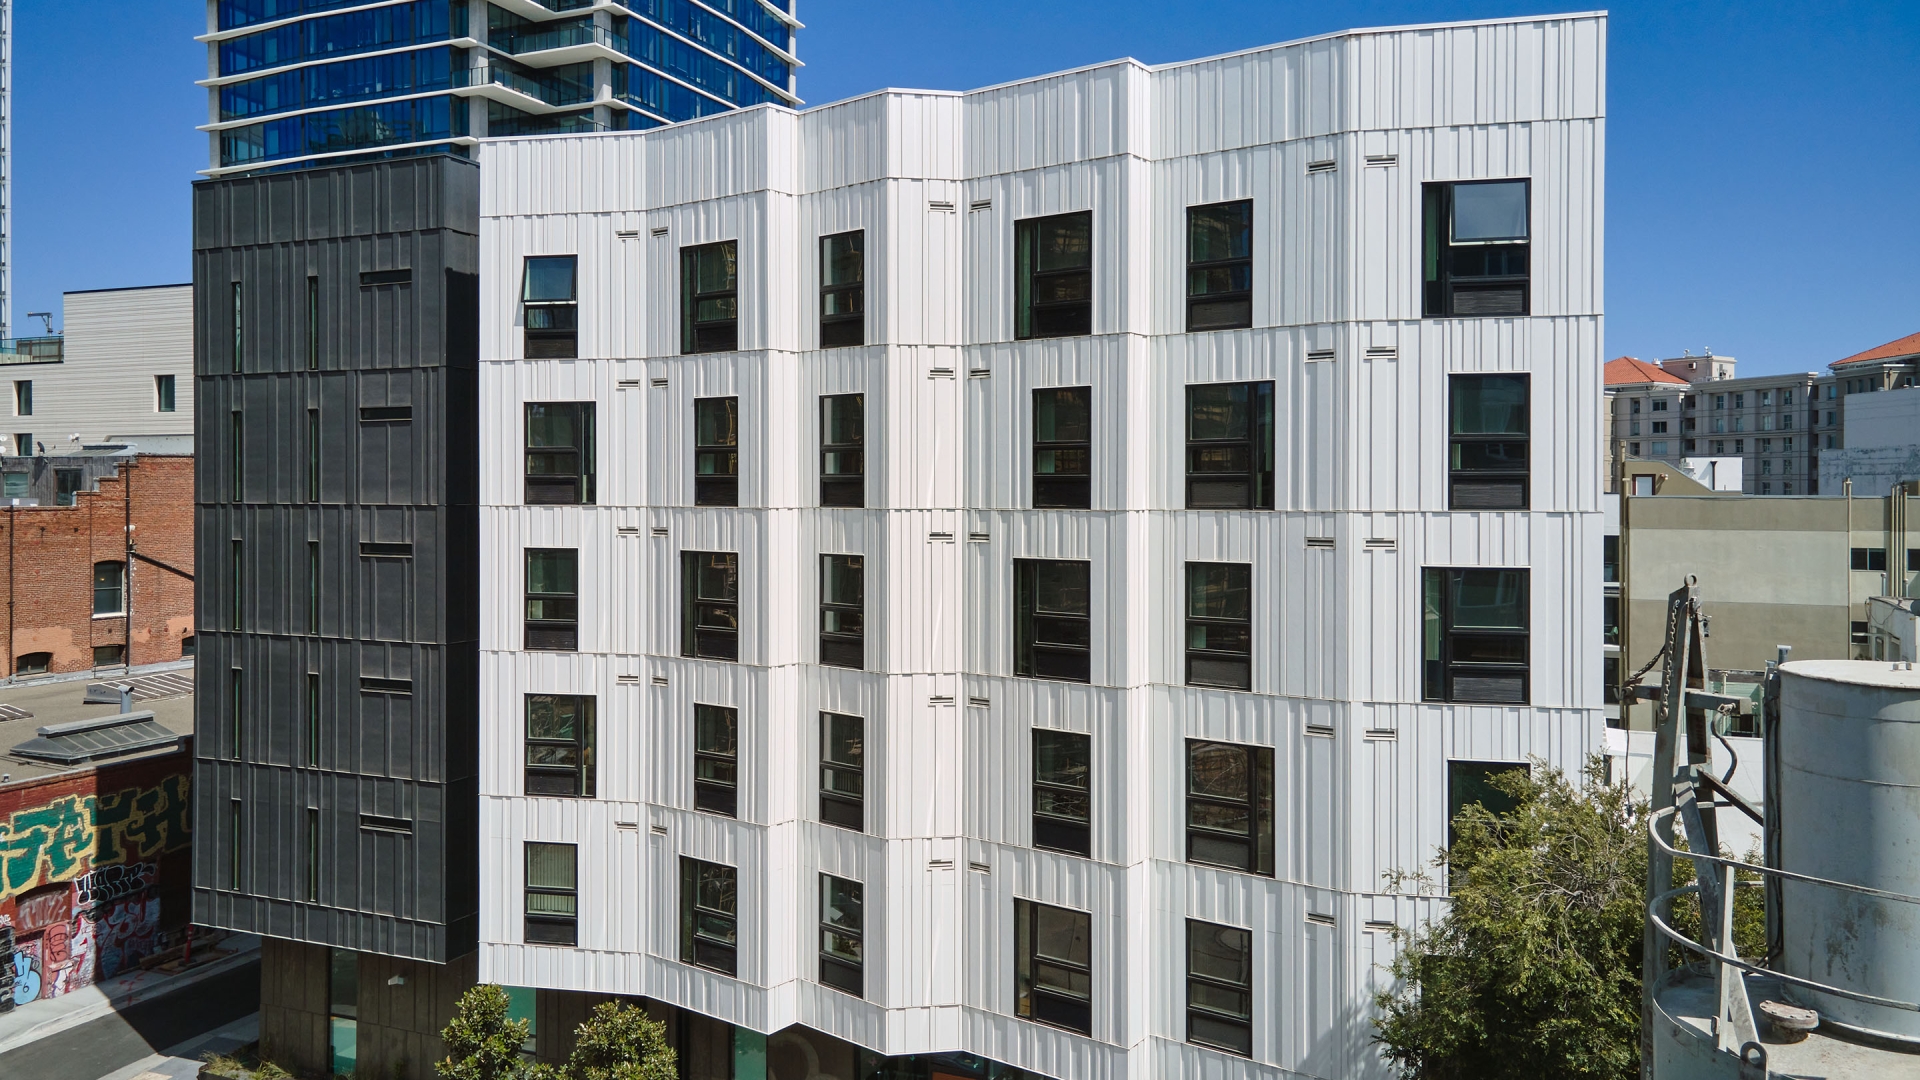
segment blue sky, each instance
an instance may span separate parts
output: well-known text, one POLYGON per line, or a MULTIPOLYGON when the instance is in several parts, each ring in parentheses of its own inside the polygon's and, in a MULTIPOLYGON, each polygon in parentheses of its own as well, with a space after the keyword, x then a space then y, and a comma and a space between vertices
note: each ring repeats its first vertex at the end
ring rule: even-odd
MULTIPOLYGON (((1920 328, 1920 3, 1634 2, 1610 8, 1606 330, 1608 355, 1666 356, 1706 347, 1741 358, 1743 374, 1808 369, 1920 328)), ((205 74, 204 7, 186 2, 17 0, 14 21, 14 275, 16 333, 37 325, 25 312, 59 309, 61 291, 189 280, 189 183, 206 163, 206 92, 191 83, 205 74)), ((801 0, 801 95, 819 104, 886 86, 965 89, 1122 56, 1157 64, 1348 28, 1555 11, 1538 3, 1265 0, 801 0)))

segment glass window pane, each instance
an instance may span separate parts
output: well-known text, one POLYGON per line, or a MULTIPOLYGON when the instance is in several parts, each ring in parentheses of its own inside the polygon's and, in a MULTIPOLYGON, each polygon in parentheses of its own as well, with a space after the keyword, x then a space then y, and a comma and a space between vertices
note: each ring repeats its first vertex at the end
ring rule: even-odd
POLYGON ((1528 183, 1525 179, 1498 182, 1456 184, 1453 188, 1452 239, 1455 243, 1523 240, 1528 237, 1527 199, 1528 183))
POLYGON ((1188 617, 1239 620, 1250 620, 1251 599, 1250 588, 1251 567, 1243 564, 1211 564, 1189 563, 1188 568, 1188 617))
POLYGON ((1188 965, 1190 974, 1240 986, 1250 986, 1252 981, 1250 935, 1248 930, 1189 920, 1188 925, 1188 965))
POLYGON ((822 397, 824 441, 830 444, 843 445, 857 445, 863 443, 864 430, 863 407, 863 394, 847 394, 822 397))
POLYGON ((1527 398, 1527 377, 1519 375, 1455 376, 1452 380, 1452 433, 1457 434, 1524 434, 1528 431, 1527 398))
POLYGON ((575 300, 575 256, 530 257, 526 258, 523 299, 527 301, 566 302, 575 300))
POLYGON ((1189 421, 1188 438, 1195 440, 1247 438, 1248 432, 1248 387, 1246 383, 1196 385, 1188 387, 1189 421))
POLYGON ((822 713, 823 760, 849 766, 855 769, 861 768, 863 718, 832 713, 822 713))
POLYGON ((1455 628, 1484 628, 1525 629, 1528 624, 1526 605, 1526 572, 1521 570, 1468 569, 1454 571, 1454 591, 1450 624, 1455 628))
MULTIPOLYGON (((737 278, 736 253, 736 242, 729 241, 696 249, 694 253, 696 263, 695 282, 698 293, 734 290, 737 278)), ((731 318, 733 313, 729 309, 725 315, 710 316, 703 313, 700 318, 719 317, 731 318)))
POLYGON ((576 887, 576 847, 570 844, 540 843, 530 842, 526 844, 527 884, 529 888, 572 890, 576 887))
POLYGON ((1040 220, 1038 226, 1036 270, 1041 271, 1084 268, 1091 266, 1091 213, 1074 213, 1040 220))
POLYGON ((1085 789, 1089 786, 1090 764, 1090 737, 1079 733, 1038 729, 1034 732, 1035 778, 1042 782, 1085 789))
POLYGON ((861 883, 828 875, 821 875, 822 895, 822 922, 846 931, 857 933, 863 929, 863 887, 861 883))
POLYGON ((1041 389, 1034 391, 1034 439, 1038 442, 1088 442, 1091 438, 1090 405, 1091 388, 1085 387, 1041 389))
POLYGON ((831 555, 824 559, 824 577, 823 602, 857 607, 863 604, 863 556, 831 555))
POLYGON ((697 598, 702 600, 737 601, 737 557, 731 553, 702 553, 696 557, 696 580, 697 598))
POLYGON ((860 284, 863 279, 863 232, 851 232, 823 238, 823 265, 822 270, 823 284, 828 286, 860 284))
POLYGON ((1221 205, 1189 208, 1189 262, 1202 262, 1249 257, 1250 250, 1251 202, 1239 202, 1221 205))
POLYGON ((1236 745, 1221 743, 1195 742, 1189 744, 1189 791, 1193 794, 1223 799, 1248 800, 1250 788, 1250 772, 1248 748, 1236 745))
POLYGON ((527 738, 574 741, 578 736, 582 700, 572 696, 549 695, 527 695, 527 738))
POLYGON ((696 399, 696 446, 738 446, 737 397, 700 399, 696 399))
POLYGON ((1090 965, 1090 914, 1046 905, 1035 905, 1033 955, 1081 966, 1090 965))
MULTIPOLYGON (((700 862, 697 877, 696 902, 700 907, 728 915, 735 914, 735 868, 700 862)), ((732 936, 732 929, 728 927, 726 934, 728 941, 732 936)))
POLYGON ((696 748, 698 752, 732 756, 736 754, 737 738, 736 728, 737 714, 734 709, 710 705, 695 705, 695 730, 696 748))
POLYGON ((1040 613, 1087 616, 1090 612, 1090 563, 1074 561, 1038 561, 1033 564, 1036 581, 1035 609, 1040 613))
POLYGON ((528 593, 571 595, 577 593, 577 556, 574 550, 534 549, 526 552, 527 578, 526 588, 528 593))

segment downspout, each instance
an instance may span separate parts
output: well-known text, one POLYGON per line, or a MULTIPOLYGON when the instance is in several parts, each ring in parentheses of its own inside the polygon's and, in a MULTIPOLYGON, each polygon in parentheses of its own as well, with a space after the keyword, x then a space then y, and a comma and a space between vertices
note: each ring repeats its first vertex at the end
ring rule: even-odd
POLYGON ((8 592, 7 615, 7 669, 5 675, 6 683, 14 682, 15 672, 14 643, 14 615, 15 599, 14 576, 14 554, 17 506, 9 502, 7 518, 8 546, 8 592))
POLYGON ((133 633, 133 597, 134 591, 133 572, 134 560, 133 527, 131 521, 131 482, 136 462, 130 459, 121 469, 123 480, 123 525, 124 563, 123 578, 125 591, 123 599, 125 648, 123 655, 123 668, 130 672, 132 665, 133 633))

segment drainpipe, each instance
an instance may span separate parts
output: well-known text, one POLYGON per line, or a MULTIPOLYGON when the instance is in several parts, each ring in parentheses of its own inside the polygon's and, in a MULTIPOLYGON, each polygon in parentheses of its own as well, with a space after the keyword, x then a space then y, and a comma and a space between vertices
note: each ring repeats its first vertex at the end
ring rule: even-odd
POLYGON ((124 592, 123 601, 125 645, 123 655, 123 668, 130 672, 132 666, 133 632, 134 557, 133 526, 131 522, 131 484, 135 461, 129 459, 120 469, 123 482, 123 520, 124 567, 123 574, 124 592))
POLYGON ((15 672, 14 641, 14 613, 15 603, 14 580, 14 554, 17 506, 11 503, 7 507, 8 557, 7 651, 5 679, 8 684, 14 682, 15 672))

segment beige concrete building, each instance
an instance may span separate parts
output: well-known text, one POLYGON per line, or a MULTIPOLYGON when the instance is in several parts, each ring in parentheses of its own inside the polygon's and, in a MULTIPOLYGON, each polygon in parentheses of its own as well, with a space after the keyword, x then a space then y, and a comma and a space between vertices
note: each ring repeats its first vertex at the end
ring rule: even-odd
POLYGON ((60 347, 0 357, 0 377, 6 384, 0 407, 0 455, 57 457, 97 445, 133 445, 145 453, 193 453, 192 286, 179 285, 69 292, 64 297, 64 338, 60 347))
POLYGON ((1632 459, 1667 462, 1673 465, 1710 458, 1740 460, 1741 492, 1763 495, 1819 495, 1819 451, 1840 444, 1841 407, 1834 377, 1811 372, 1737 378, 1735 358, 1709 355, 1665 359, 1652 364, 1626 356, 1607 363, 1604 374, 1611 452, 1632 459))

